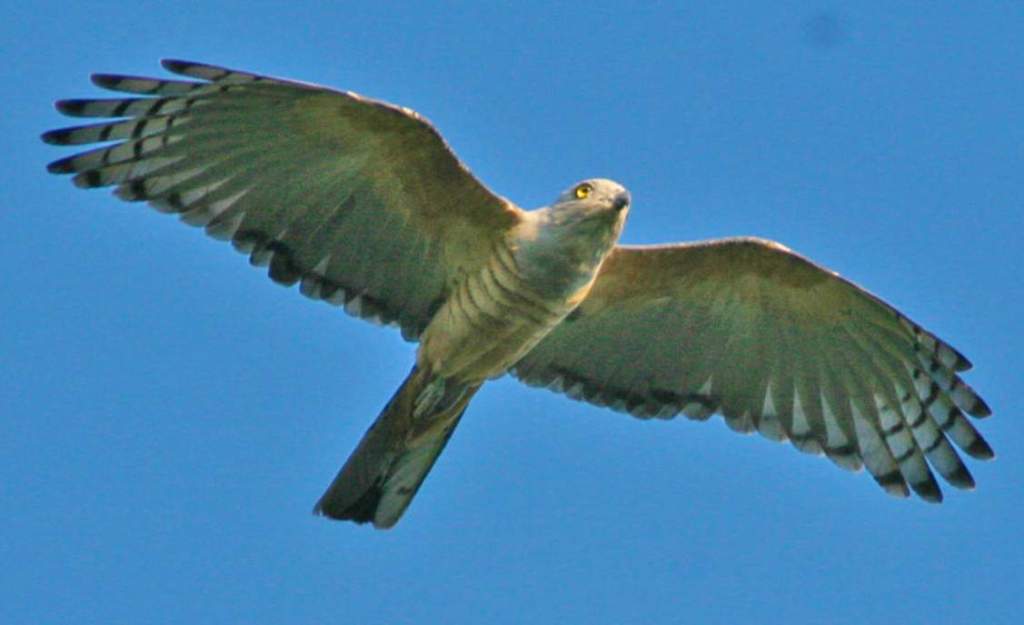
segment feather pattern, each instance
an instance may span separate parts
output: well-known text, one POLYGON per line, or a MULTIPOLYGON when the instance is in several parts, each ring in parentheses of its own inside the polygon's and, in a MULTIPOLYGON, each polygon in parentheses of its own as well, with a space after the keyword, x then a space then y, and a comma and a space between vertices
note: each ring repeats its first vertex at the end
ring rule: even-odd
POLYGON ((590 293, 577 310, 513 367, 513 374, 526 383, 562 392, 576 386, 580 399, 643 417, 683 414, 702 419, 717 411, 735 432, 758 432, 772 440, 788 440, 801 451, 824 454, 840 467, 856 471, 863 466, 888 493, 905 497, 910 489, 929 502, 943 499, 932 470, 956 488, 972 488, 975 482, 953 446, 980 460, 993 457, 993 451, 965 416, 984 417, 991 413, 984 401, 958 376, 971 365, 963 355, 870 293, 776 243, 757 239, 739 238, 693 244, 616 248, 604 264, 590 293))
POLYGON ((592 178, 566 192, 554 205, 527 213, 487 189, 460 162, 428 120, 408 109, 323 87, 210 65, 166 59, 163 68, 183 78, 167 79, 111 74, 93 74, 93 84, 128 96, 61 100, 56 109, 69 117, 106 119, 45 132, 41 139, 55 145, 88 146, 47 166, 82 188, 111 187, 123 201, 143 201, 230 244, 277 282, 372 322, 398 325, 406 339, 421 341, 416 366, 360 443, 315 509, 326 516, 391 527, 407 508, 481 384, 510 370, 524 382, 645 419, 684 416, 701 421, 720 413, 729 429, 791 444, 804 453, 823 455, 844 470, 866 470, 887 493, 938 502, 943 496, 933 472, 955 487, 970 489, 975 481, 955 449, 982 460, 995 455, 967 417, 987 417, 991 409, 960 376, 972 366, 962 354, 872 294, 774 242, 748 238, 648 247, 615 246, 630 202, 628 192, 615 182, 592 178))
POLYGON ((114 142, 51 162, 50 172, 72 174, 75 185, 86 188, 112 186, 120 199, 149 202, 160 211, 179 214, 185 223, 204 228, 212 237, 229 240, 257 266, 267 266, 270 278, 283 285, 303 284, 299 291, 367 319, 400 326, 406 339, 417 339, 457 277, 484 264, 491 245, 519 222, 521 211, 480 184, 457 159, 431 124, 414 112, 346 92, 204 64, 167 60, 162 63, 167 70, 193 80, 172 80, 100 73, 91 78, 98 87, 132 95, 126 98, 61 100, 56 109, 69 116, 117 118, 104 122, 49 131, 42 140, 62 146, 114 142))

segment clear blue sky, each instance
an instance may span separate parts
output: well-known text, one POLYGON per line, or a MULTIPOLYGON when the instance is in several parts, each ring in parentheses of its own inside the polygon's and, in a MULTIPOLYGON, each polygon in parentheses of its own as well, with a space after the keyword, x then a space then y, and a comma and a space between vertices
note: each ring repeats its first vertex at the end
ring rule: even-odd
POLYGON ((1024 612, 1024 430, 1021 241, 1024 230, 1024 4, 1013 2, 797 2, 664 4, 648 8, 602 3, 518 3, 514 9, 479 8, 476 3, 376 8, 273 7, 249 0, 201 10, 184 3, 4 3, 0 26, 3 159, 0 210, 0 623, 886 623, 1012 623, 1024 612), (65 124, 50 105, 57 98, 101 94, 87 82, 93 70, 158 75, 161 56, 207 61, 345 88, 412 107, 432 119, 476 175, 525 207, 543 205, 576 179, 603 175, 630 187, 634 202, 625 242, 659 242, 748 234, 776 239, 868 287, 967 354, 976 365, 967 378, 991 404, 995 415, 979 426, 1000 457, 970 464, 980 486, 971 494, 948 489, 942 506, 888 498, 865 473, 851 475, 785 446, 729 432, 722 422, 642 422, 503 379, 484 388, 403 521, 390 533, 314 517, 309 509, 411 365, 414 348, 391 330, 371 326, 273 284, 240 255, 167 217, 44 173, 45 163, 66 153, 38 141, 40 131, 65 124))

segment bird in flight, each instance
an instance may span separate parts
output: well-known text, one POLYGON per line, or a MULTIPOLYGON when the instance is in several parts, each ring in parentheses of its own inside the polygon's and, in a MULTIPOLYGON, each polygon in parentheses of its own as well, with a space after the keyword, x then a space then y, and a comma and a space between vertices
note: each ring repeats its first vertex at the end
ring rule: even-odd
POLYGON ((469 172, 430 123, 412 110, 329 88, 198 63, 164 60, 163 66, 186 81, 95 73, 93 84, 131 97, 58 100, 60 113, 104 121, 46 132, 42 140, 57 145, 105 144, 50 163, 49 172, 70 175, 78 188, 111 187, 122 200, 147 202, 247 254, 253 266, 267 266, 270 279, 365 319, 399 327, 404 337, 419 344, 412 370, 356 447, 314 509, 324 516, 389 528, 399 520, 441 453, 475 393, 486 381, 509 373, 525 383, 645 419, 684 416, 704 421, 717 412, 734 431, 759 433, 855 471, 863 466, 887 493, 938 502, 943 496, 932 471, 957 488, 973 488, 974 480, 953 446, 980 460, 994 454, 966 416, 986 417, 990 408, 959 376, 972 365, 960 353, 871 293, 775 242, 749 237, 639 247, 617 243, 632 201, 627 189, 605 178, 573 184, 546 207, 528 211, 493 193, 469 172))

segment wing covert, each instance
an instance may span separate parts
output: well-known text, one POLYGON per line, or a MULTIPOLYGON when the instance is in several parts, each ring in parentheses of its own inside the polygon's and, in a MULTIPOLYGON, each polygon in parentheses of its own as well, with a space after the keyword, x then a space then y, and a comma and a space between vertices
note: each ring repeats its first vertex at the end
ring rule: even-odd
POLYGON ((92 76, 96 86, 136 95, 126 98, 65 100, 56 103, 59 111, 69 116, 119 119, 47 132, 42 138, 51 144, 72 145, 115 142, 50 163, 50 172, 72 174, 78 187, 116 186, 115 194, 128 201, 147 201, 160 210, 179 214, 184 222, 203 227, 210 236, 230 240, 257 265, 267 265, 271 279, 286 285, 300 284, 302 294, 343 306, 351 314, 401 326, 405 338, 415 339, 425 327, 454 277, 483 263, 492 242, 519 221, 520 210, 482 185, 456 157, 435 129, 415 112, 351 93, 212 66, 178 61, 162 61, 166 69, 195 80, 170 80, 102 74, 92 76))

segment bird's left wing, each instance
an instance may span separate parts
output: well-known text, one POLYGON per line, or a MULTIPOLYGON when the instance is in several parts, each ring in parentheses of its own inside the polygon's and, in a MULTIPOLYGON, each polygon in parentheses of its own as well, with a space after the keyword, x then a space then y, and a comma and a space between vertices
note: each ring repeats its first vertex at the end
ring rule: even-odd
POLYGON ((928 463, 954 486, 971 488, 974 481, 948 440, 978 459, 992 457, 992 450, 963 415, 987 416, 990 409, 957 375, 971 366, 963 356, 884 302, 850 282, 775 243, 748 237, 694 244, 616 247, 602 267, 591 292, 578 308, 515 366, 512 373, 527 383, 643 417, 669 418, 680 412, 701 420, 718 411, 735 431, 757 431, 774 440, 790 440, 799 450, 824 454, 841 466, 857 470, 863 463, 881 486, 894 495, 907 495, 907 484, 926 500, 942 499, 928 463))
POLYGON ((521 210, 488 190, 460 162, 435 129, 416 112, 347 92, 208 65, 164 60, 164 68, 194 80, 168 80, 104 74, 92 76, 96 85, 136 97, 58 101, 58 111, 73 117, 122 118, 44 133, 45 142, 63 145, 115 142, 50 163, 51 172, 73 174, 77 187, 116 186, 116 195, 127 200, 145 200, 220 239, 229 239, 257 265, 269 265, 269 277, 288 286, 298 283, 303 294, 340 305, 354 315, 400 325, 406 338, 417 338, 439 305, 453 279, 484 264, 495 242, 520 220, 521 210))

